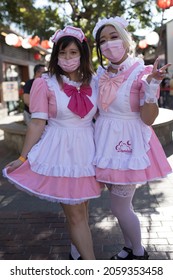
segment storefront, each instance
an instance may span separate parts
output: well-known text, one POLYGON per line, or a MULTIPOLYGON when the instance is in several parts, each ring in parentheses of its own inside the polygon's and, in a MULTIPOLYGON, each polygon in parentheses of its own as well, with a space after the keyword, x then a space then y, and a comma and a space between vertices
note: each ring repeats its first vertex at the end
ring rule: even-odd
POLYGON ((39 63, 46 64, 45 57, 49 52, 45 49, 40 46, 29 48, 31 49, 26 49, 21 46, 17 47, 6 44, 4 35, 0 34, 0 86, 1 84, 0 91, 0 107, 1 111, 4 110, 4 115, 16 109, 16 106, 18 106, 21 89, 22 85, 29 79, 33 77, 33 69, 35 65, 39 63), (18 93, 16 95, 16 83, 17 85, 17 89, 18 93), (11 88, 11 96, 10 93, 10 86, 11 88), (8 88, 8 93, 7 91, 8 88))

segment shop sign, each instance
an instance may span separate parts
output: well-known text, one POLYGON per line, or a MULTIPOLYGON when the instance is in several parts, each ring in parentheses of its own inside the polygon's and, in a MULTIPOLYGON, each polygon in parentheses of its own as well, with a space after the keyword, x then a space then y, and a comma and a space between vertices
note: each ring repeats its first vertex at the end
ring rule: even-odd
POLYGON ((16 81, 11 81, 5 82, 7 81, 3 82, 2 83, 2 89, 3 101, 7 102, 8 101, 18 101, 19 99, 19 95, 18 82, 16 81))

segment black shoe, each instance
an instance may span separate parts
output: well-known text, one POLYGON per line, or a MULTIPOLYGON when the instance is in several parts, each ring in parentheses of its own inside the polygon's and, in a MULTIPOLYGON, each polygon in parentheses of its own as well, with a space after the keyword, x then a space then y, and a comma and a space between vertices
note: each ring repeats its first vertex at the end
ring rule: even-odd
POLYGON ((133 259, 140 260, 148 260, 149 259, 149 255, 147 251, 144 249, 144 255, 143 256, 139 256, 133 255, 133 259))
POLYGON ((71 254, 70 252, 69 256, 69 260, 82 260, 81 255, 78 259, 74 259, 71 254))
POLYGON ((132 260, 133 258, 133 256, 132 249, 126 247, 123 247, 122 251, 123 250, 129 254, 124 258, 123 258, 119 256, 118 255, 118 254, 113 255, 110 259, 113 260, 132 260))

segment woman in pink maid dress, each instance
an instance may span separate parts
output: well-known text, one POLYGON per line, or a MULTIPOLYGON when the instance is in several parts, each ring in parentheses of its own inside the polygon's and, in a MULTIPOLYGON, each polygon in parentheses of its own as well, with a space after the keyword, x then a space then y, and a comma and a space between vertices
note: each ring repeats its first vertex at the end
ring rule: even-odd
POLYGON ((43 74, 41 78, 37 78, 34 82, 31 90, 30 109, 32 116, 32 120, 28 128, 25 141, 21 155, 18 159, 8 164, 3 171, 5 177, 7 178, 20 189, 40 198, 56 202, 60 202, 68 221, 70 234, 72 242, 73 254, 69 258, 74 259, 81 258, 87 260, 95 259, 90 229, 88 224, 87 201, 100 196, 100 185, 95 178, 95 169, 92 162, 95 154, 95 150, 92 119, 96 112, 97 108, 96 104, 97 96, 96 85, 94 80, 89 47, 84 34, 81 29, 70 26, 66 26, 63 30, 59 30, 53 35, 52 40, 54 44, 47 73, 43 74))
POLYGON ((143 60, 132 56, 131 52, 134 45, 130 35, 126 29, 128 22, 124 19, 118 16, 110 18, 104 18, 97 23, 93 31, 93 35, 96 41, 97 52, 100 65, 97 72, 99 97, 98 95, 99 116, 96 121, 95 128, 96 155, 94 161, 96 167, 96 176, 97 180, 106 184, 110 192, 110 202, 112 212, 118 220, 124 239, 124 248, 117 254, 112 257, 112 259, 148 259, 149 255, 141 243, 141 233, 139 220, 132 207, 132 201, 137 184, 145 184, 146 182, 156 180, 164 177, 172 171, 161 145, 154 132, 151 127, 158 114, 158 110, 159 84, 165 76, 166 70, 170 65, 169 63, 158 70, 158 59, 153 66, 145 66, 143 60), (108 64, 106 67, 103 62, 104 58, 108 59, 108 64))

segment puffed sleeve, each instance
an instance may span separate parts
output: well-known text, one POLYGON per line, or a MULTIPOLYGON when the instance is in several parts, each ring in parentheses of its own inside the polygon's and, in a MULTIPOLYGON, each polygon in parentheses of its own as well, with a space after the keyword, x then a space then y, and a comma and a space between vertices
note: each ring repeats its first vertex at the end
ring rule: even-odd
POLYGON ((44 79, 42 78, 36 78, 33 83, 30 94, 30 107, 29 105, 31 116, 32 118, 36 118, 48 120, 48 102, 49 104, 48 97, 48 88, 46 83, 44 79))

